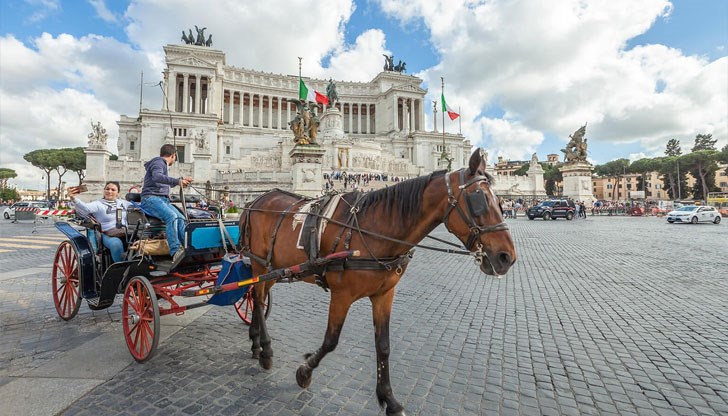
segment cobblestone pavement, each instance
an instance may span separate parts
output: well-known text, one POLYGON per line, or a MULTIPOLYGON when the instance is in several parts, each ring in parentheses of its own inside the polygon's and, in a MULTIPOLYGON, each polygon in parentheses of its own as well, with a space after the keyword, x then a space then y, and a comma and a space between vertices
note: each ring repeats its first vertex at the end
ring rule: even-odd
MULTIPOLYGON (((670 225, 660 218, 593 217, 576 221, 509 220, 520 258, 505 278, 498 280, 481 274, 469 258, 419 250, 396 291, 391 324, 391 374, 394 393, 411 415, 474 415, 497 414, 548 415, 728 415, 728 224, 670 225)), ((338 346, 314 372, 312 386, 305 391, 296 386, 295 371, 305 353, 319 348, 325 328, 328 294, 311 284, 277 284, 273 290, 273 310, 268 320, 275 356, 272 370, 262 370, 250 356, 246 328, 230 308, 213 308, 159 345, 157 355, 147 364, 131 364, 72 404, 62 414, 73 415, 123 414, 356 415, 383 415, 375 399, 375 357, 369 301, 353 304, 338 346)), ((0 265, 5 271, 31 266, 45 269, 25 278, 0 278, 0 388, 44 362, 55 359, 95 337, 114 336, 119 349, 126 349, 119 326, 119 305, 94 313, 83 304, 79 318, 61 323, 51 306, 48 276, 51 250, 24 250, 0 254, 0 265)), ((7 224, 1 224, 0 240, 9 236, 7 224)), ((434 232, 439 238, 449 235, 442 227, 434 232)), ((90 363, 102 369, 106 362, 90 363)))

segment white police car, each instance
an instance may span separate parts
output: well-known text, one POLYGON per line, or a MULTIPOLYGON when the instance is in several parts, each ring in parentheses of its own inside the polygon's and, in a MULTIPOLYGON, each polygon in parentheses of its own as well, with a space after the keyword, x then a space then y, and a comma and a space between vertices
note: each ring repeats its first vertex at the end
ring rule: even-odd
POLYGON ((669 212, 667 215, 667 221, 670 223, 690 223, 695 224, 699 222, 711 222, 715 224, 719 224, 721 220, 721 216, 719 212, 715 207, 709 206, 700 206, 690 205, 688 206, 684 206, 674 211, 669 212))

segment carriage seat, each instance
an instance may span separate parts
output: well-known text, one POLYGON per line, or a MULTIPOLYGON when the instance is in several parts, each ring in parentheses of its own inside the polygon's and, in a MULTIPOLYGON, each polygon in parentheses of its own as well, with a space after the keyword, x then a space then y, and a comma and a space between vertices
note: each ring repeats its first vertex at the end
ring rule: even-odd
POLYGON ((149 237, 157 235, 165 231, 165 222, 161 219, 154 216, 141 208, 141 193, 127 193, 125 197, 127 201, 131 202, 132 206, 127 211, 127 222, 130 229, 133 230, 138 226, 140 226, 142 233, 142 237, 149 237))

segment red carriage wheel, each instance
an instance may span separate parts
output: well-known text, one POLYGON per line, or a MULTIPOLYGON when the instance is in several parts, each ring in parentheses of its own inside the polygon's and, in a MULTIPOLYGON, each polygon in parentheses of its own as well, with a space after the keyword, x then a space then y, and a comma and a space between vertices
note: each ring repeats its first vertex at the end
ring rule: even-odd
MULTIPOLYGON (((239 301, 235 303, 235 308, 238 315, 241 319, 246 325, 250 325, 252 323, 253 303, 253 299, 252 294, 253 290, 249 290, 239 301)), ((266 320, 270 313, 272 298, 271 292, 269 291, 266 298, 263 306, 264 310, 264 315, 266 320)))
POLYGON ((122 319, 124 335, 127 345, 134 359, 139 362, 144 362, 151 358, 155 352, 159 340, 160 322, 159 307, 154 289, 148 279, 142 276, 135 276, 128 282, 124 295, 122 310, 122 319))
POLYGON ((71 320, 77 313, 81 303, 80 280, 80 276, 77 253, 69 241, 63 241, 59 246, 56 252, 53 264, 52 273, 52 288, 54 304, 58 315, 64 320, 71 320))

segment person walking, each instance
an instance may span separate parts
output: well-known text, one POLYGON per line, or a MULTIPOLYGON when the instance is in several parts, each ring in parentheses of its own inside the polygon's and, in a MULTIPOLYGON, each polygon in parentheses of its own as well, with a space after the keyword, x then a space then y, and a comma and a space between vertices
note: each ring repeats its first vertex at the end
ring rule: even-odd
POLYGON ((141 197, 141 208, 152 215, 161 219, 165 222, 166 230, 166 236, 172 258, 172 268, 176 267, 184 257, 185 253, 184 247, 185 217, 177 208, 172 205, 169 198, 171 187, 178 186, 185 187, 193 181, 192 177, 176 178, 168 176, 168 169, 177 159, 177 153, 175 147, 171 144, 165 144, 160 149, 160 156, 152 159, 144 164, 146 170, 141 197))

